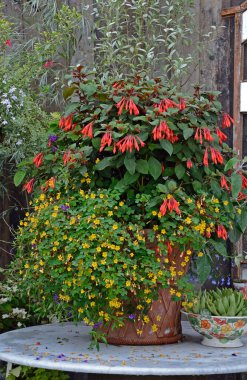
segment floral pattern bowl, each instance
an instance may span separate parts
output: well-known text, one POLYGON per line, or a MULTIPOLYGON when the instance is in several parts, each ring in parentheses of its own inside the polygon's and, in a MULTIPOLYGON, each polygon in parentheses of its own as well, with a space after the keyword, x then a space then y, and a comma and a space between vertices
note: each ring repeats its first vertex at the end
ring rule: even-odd
POLYGON ((208 316, 197 314, 191 313, 181 312, 186 315, 193 329, 199 333, 203 336, 202 344, 206 346, 226 348, 233 347, 239 347, 243 346, 243 342, 240 340, 241 336, 247 334, 247 316, 234 317, 222 316, 208 316))

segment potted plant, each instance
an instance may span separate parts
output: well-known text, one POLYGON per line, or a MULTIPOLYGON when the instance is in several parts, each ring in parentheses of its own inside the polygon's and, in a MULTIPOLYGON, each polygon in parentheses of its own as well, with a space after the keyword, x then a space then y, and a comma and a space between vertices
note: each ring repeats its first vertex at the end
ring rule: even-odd
POLYGON ((229 288, 219 289, 201 292, 195 296, 193 302, 185 302, 183 303, 185 311, 182 312, 186 314, 191 325, 194 329, 204 337, 201 343, 204 345, 214 347, 222 347, 227 348, 244 346, 240 338, 247 330, 247 301, 243 293, 229 288))
POLYGON ((207 278, 212 246, 219 254, 226 255, 225 242, 228 236, 235 241, 246 228, 246 214, 245 205, 247 180, 243 169, 226 142, 227 137, 218 124, 221 120, 223 130, 230 127, 234 120, 222 111, 215 93, 202 92, 197 87, 193 96, 183 95, 172 89, 167 88, 161 79, 150 80, 139 75, 112 83, 104 83, 85 73, 80 65, 73 72, 70 85, 63 93, 69 101, 65 112, 59 121, 52 123, 47 145, 29 161, 23 162, 14 179, 17 185, 24 181, 23 189, 33 196, 26 218, 21 224, 16 241, 16 258, 12 267, 18 268, 20 276, 20 289, 39 301, 39 313, 55 313, 67 317, 68 313, 74 320, 83 320, 93 326, 93 335, 97 338, 108 330, 108 341, 116 342, 114 333, 111 341, 109 336, 113 330, 126 343, 156 344, 149 336, 154 336, 157 342, 173 342, 181 339, 180 306, 184 294, 190 297, 192 287, 185 275, 192 257, 196 259, 198 273, 202 280, 207 278), (136 343, 127 334, 126 323, 132 330, 136 343))

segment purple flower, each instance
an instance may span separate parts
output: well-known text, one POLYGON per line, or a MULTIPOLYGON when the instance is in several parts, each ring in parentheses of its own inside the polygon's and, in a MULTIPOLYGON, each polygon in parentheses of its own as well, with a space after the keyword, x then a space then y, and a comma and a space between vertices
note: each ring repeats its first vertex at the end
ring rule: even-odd
POLYGON ((48 139, 50 143, 51 143, 55 142, 58 138, 56 135, 50 135, 48 139))
POLYGON ((56 293, 53 297, 53 299, 57 305, 58 304, 60 303, 59 297, 56 293))
POLYGON ((70 207, 66 205, 62 205, 59 207, 63 210, 61 211, 67 211, 69 208, 70 207))
POLYGON ((53 146, 52 145, 51 150, 54 154, 55 153, 57 149, 57 147, 53 146))
POLYGON ((104 323, 100 322, 97 322, 99 323, 95 323, 93 326, 94 329, 95 327, 95 329, 99 327, 104 323))
POLYGON ((128 318, 133 320, 134 318, 135 320, 135 315, 134 314, 130 314, 128 317, 128 318))

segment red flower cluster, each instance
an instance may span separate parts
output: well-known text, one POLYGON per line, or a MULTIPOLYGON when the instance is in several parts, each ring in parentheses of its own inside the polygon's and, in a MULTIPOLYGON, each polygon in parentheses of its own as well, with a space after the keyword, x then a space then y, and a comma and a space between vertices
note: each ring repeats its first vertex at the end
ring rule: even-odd
POLYGON ((220 145, 222 145, 223 142, 227 140, 227 136, 218 128, 217 127, 216 132, 217 136, 218 134, 219 140, 220 145))
POLYGON ((36 166, 37 168, 40 167, 43 162, 44 157, 43 154, 44 153, 40 153, 38 154, 34 157, 33 162, 36 166))
POLYGON ((193 166, 193 164, 191 160, 189 160, 191 159, 187 160, 186 165, 188 169, 191 169, 193 166))
POLYGON ((12 47, 12 43, 10 39, 7 39, 5 43, 7 46, 12 47))
POLYGON ((50 68, 54 67, 55 62, 52 60, 47 60, 44 64, 44 68, 50 68))
POLYGON ((54 189, 55 187, 56 179, 55 177, 51 177, 50 179, 46 181, 46 185, 45 186, 41 186, 41 190, 45 192, 49 189, 47 188, 51 188, 54 189))
POLYGON ((227 181, 224 175, 221 177, 220 183, 221 187, 227 189, 225 190, 229 190, 230 189, 228 185, 227 181))
POLYGON ((185 110, 186 106, 186 102, 184 98, 182 98, 180 99, 179 108, 181 110, 185 110))
POLYGON ((74 158, 72 158, 71 153, 71 151, 68 151, 64 153, 63 158, 64 165, 65 167, 68 163, 72 163, 76 162, 76 159, 74 158))
POLYGON ((135 149, 139 152, 140 148, 138 144, 139 143, 142 148, 143 146, 144 148, 145 144, 138 136, 131 135, 127 135, 117 143, 113 151, 115 154, 116 150, 116 146, 120 152, 123 153, 126 151, 132 152, 134 148, 135 149))
MULTIPOLYGON (((223 163, 223 158, 219 151, 218 150, 211 147, 210 146, 211 158, 213 162, 213 163, 218 164, 218 163, 221 164, 223 163)), ((208 166, 208 148, 206 148, 204 153, 203 162, 204 166, 208 166)))
MULTIPOLYGON (((167 112, 168 109, 171 108, 179 107, 175 102, 169 99, 165 99, 163 100, 158 104, 154 104, 154 108, 158 108, 160 114, 164 113, 162 112, 167 112)), ((182 103, 181 106, 182 107, 183 107, 182 103)), ((180 109, 182 109, 181 107, 180 109)))
POLYGON ((81 131, 81 132, 84 136, 85 137, 89 137, 91 140, 93 137, 93 121, 91 122, 84 127, 81 131))
POLYGON ((31 193, 33 189, 33 185, 35 180, 33 177, 32 179, 25 184, 24 183, 23 190, 24 190, 28 191, 26 192, 30 194, 31 193))
POLYGON ((198 127, 195 134, 194 138, 195 140, 199 140, 200 144, 204 143, 203 142, 203 137, 204 139, 204 140, 212 142, 214 139, 212 135, 211 134, 210 130, 207 128, 202 128, 202 129, 198 127))
POLYGON ((218 237, 221 238, 225 240, 227 240, 228 235, 226 230, 224 226, 222 225, 218 225, 216 232, 218 237))
POLYGON ((163 203, 160 208, 160 212, 163 217, 166 214, 167 210, 168 209, 171 213, 174 210, 179 216, 181 213, 180 209, 179 208, 179 204, 175 199, 174 197, 170 197, 169 199, 165 199, 163 203))
POLYGON ((110 146, 112 142, 112 133, 110 132, 106 132, 103 136, 101 140, 100 151, 100 152, 103 151, 106 146, 110 146))
POLYGON ((59 123, 59 127, 65 131, 68 131, 73 130, 74 126, 72 120, 72 115, 68 115, 70 116, 64 117, 61 118, 59 123))
POLYGON ((231 127, 231 124, 234 124, 234 120, 229 114, 225 113, 223 114, 222 123, 222 128, 227 128, 231 127))
POLYGON ((162 122, 160 122, 160 124, 154 128, 152 132, 154 140, 166 139, 172 143, 174 143, 179 140, 178 139, 178 138, 168 126, 166 122, 164 121, 162 122))
POLYGON ((124 109, 129 111, 130 115, 134 114, 135 116, 139 115, 139 111, 138 108, 132 99, 129 99, 129 100, 124 97, 117 103, 118 113, 118 115, 121 115, 124 109))

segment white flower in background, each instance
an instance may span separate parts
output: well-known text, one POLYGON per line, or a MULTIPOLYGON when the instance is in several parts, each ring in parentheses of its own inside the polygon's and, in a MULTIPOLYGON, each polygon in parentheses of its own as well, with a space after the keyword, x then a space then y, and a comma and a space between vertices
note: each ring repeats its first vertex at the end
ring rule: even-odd
POLYGON ((16 89, 17 88, 13 86, 13 88, 12 86, 9 90, 9 93, 13 93, 16 89))
POLYGON ((22 325, 21 321, 20 323, 19 321, 17 324, 17 327, 21 327, 22 325))
POLYGON ((0 304, 3 304, 9 301, 10 299, 6 297, 4 298, 0 298, 0 304))
POLYGON ((3 314, 2 317, 2 319, 6 319, 10 317, 10 315, 8 314, 3 314))

